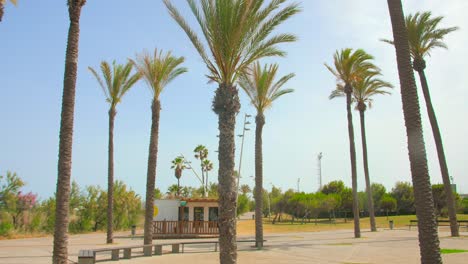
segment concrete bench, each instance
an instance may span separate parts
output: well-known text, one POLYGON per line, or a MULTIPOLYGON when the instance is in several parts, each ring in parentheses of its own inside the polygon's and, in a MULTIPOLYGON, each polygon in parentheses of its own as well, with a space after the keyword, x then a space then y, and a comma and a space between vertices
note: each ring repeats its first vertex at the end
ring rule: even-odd
POLYGON ((101 252, 111 252, 111 260, 119 260, 121 249, 123 252, 123 259, 131 259, 132 255, 132 249, 142 248, 144 256, 149 256, 153 255, 153 247, 154 249, 154 255, 162 255, 162 247, 168 245, 172 246, 172 253, 180 253, 180 243, 163 243, 161 244, 135 245, 131 246, 116 247, 108 248, 104 248, 85 250, 80 250, 78 256, 78 264, 94 264, 96 261, 96 253, 101 252))
MULTIPOLYGON (((206 244, 214 244, 214 252, 216 252, 218 251, 218 247, 219 241, 217 240, 215 241, 195 241, 185 242, 181 242, 180 245, 182 245, 182 253, 184 253, 184 249, 185 245, 189 245, 206 244)), ((245 243, 247 242, 256 243, 256 240, 237 240, 237 243, 245 243)), ((264 243, 267 240, 263 240, 264 243)), ((263 242, 262 245, 263 247, 263 242)))

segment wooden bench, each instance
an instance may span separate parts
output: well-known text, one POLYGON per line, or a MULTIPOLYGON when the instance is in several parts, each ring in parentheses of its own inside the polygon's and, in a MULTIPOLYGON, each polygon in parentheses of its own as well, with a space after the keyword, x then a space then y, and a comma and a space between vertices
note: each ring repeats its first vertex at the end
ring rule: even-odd
MULTIPOLYGON (((462 226, 466 227, 467 231, 468 229, 468 220, 457 220, 457 225, 458 229, 462 226)), ((437 224, 437 226, 450 226, 450 220, 438 220, 440 219, 436 220, 437 224)), ((412 226, 417 226, 418 220, 410 220, 409 229, 410 231, 412 226)))
POLYGON ((96 254, 100 252, 111 252, 111 260, 119 260, 121 250, 123 250, 123 259, 131 259, 132 255, 132 249, 142 248, 144 256, 158 255, 162 255, 162 247, 168 245, 172 246, 172 253, 180 253, 180 243, 165 243, 161 244, 156 244, 140 245, 106 248, 93 249, 87 250, 80 250, 78 256, 78 264, 94 264, 96 261, 96 254))

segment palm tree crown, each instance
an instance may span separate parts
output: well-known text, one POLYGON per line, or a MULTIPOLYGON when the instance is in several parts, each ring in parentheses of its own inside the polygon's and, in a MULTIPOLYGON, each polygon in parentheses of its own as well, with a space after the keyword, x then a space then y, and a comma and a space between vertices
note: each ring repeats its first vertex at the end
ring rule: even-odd
POLYGON ((264 5, 264 0, 221 0, 215 1, 201 0, 201 7, 193 0, 187 1, 200 26, 212 57, 208 56, 204 45, 182 16, 169 0, 163 0, 171 15, 186 33, 207 66, 210 73, 207 78, 218 83, 233 84, 248 65, 263 57, 276 56, 284 56, 285 52, 277 48, 277 44, 296 41, 296 36, 289 34, 279 34, 269 37, 270 33, 281 23, 300 11, 298 4, 291 4, 274 13, 285 0, 276 0, 264 5))
POLYGON ((431 18, 431 12, 425 12, 421 13, 406 16, 405 22, 407 29, 411 55, 413 59, 417 58, 422 59, 426 56, 430 56, 430 52, 435 48, 442 48, 447 49, 447 45, 443 41, 445 35, 458 29, 458 27, 443 28, 439 28, 439 24, 443 18, 442 16, 431 18))
POLYGON ((278 69, 278 64, 265 65, 262 69, 260 63, 256 62, 249 69, 248 73, 245 73, 240 76, 239 83, 250 99, 253 106, 257 109, 258 113, 262 113, 271 106, 273 101, 285 94, 293 92, 293 89, 281 89, 286 82, 295 76, 295 74, 291 73, 282 77, 276 82, 274 82, 278 69))
POLYGON ((178 179, 180 179, 182 175, 182 172, 185 168, 186 170, 185 160, 183 156, 177 156, 172 162, 172 164, 171 169, 175 169, 175 177, 178 179))
POLYGON ((178 57, 172 56, 171 52, 164 53, 155 49, 153 55, 145 51, 137 56, 136 60, 130 60, 147 83, 156 100, 158 99, 165 86, 175 78, 188 71, 186 67, 177 67, 185 61, 184 57, 178 57))
MULTIPOLYGON (((334 68, 326 64, 325 65, 330 72, 335 76, 337 80, 338 86, 341 85, 345 88, 343 92, 346 92, 346 85, 352 87, 353 82, 359 81, 364 75, 365 72, 377 72, 381 70, 370 61, 373 59, 373 56, 367 53, 363 50, 359 49, 353 52, 353 49, 347 48, 336 52, 333 57, 334 61, 334 68)), ((331 94, 330 99, 334 98, 331 94)), ((348 91, 352 92, 351 90, 348 91)))
MULTIPOLYGON (((391 93, 384 88, 393 88, 393 85, 389 83, 378 78, 376 78, 382 74, 379 72, 372 71, 363 73, 364 76, 359 77, 358 79, 351 84, 353 88, 353 102, 356 102, 356 110, 363 108, 364 110, 372 107, 373 99, 372 97, 375 95, 383 95, 391 93)), ((336 89, 330 94, 329 98, 332 99, 345 96, 344 87, 342 84, 337 84, 336 89)))
POLYGON ((115 107, 121 100, 127 91, 140 79, 141 75, 138 73, 131 75, 133 65, 130 61, 126 65, 117 64, 114 60, 112 64, 112 70, 110 65, 106 61, 102 61, 100 66, 104 80, 97 73, 92 67, 87 67, 95 77, 100 85, 106 97, 106 101, 110 103, 111 107, 115 107))

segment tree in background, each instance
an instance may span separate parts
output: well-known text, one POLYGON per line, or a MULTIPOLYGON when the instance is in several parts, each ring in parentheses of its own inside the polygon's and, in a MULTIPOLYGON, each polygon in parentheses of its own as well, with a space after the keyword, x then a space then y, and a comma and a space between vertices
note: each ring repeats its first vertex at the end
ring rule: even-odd
POLYGON ((240 75, 239 84, 248 96, 252 104, 255 108, 257 112, 256 117, 255 144, 255 191, 254 195, 256 204, 255 213, 258 217, 255 218, 256 234, 256 245, 259 249, 263 247, 263 221, 261 217, 262 213, 263 205, 263 145, 262 147, 263 128, 265 124, 265 111, 272 107, 273 102, 285 94, 292 93, 293 89, 283 89, 283 87, 289 80, 295 76, 293 73, 284 76, 275 81, 279 65, 275 64, 261 66, 257 61, 244 73, 240 75))
POLYGON ((360 237, 359 207, 357 185, 356 155, 351 107, 352 101, 352 97, 355 81, 368 74, 363 73, 377 72, 380 70, 372 63, 373 57, 361 49, 354 51, 349 48, 336 52, 333 57, 334 67, 325 64, 328 70, 336 77, 337 83, 336 89, 331 94, 329 97, 331 99, 335 98, 337 94, 342 93, 346 94, 346 104, 348 128, 348 133, 350 148, 351 176, 352 178, 353 202, 354 228, 354 235, 356 239, 360 237))
POLYGON ((162 194, 160 189, 159 188, 155 188, 154 193, 154 199, 160 199, 162 198, 162 194))
POLYGON ((183 156, 177 156, 172 162, 171 170, 172 169, 174 169, 174 174, 177 179, 177 196, 181 195, 180 194, 180 180, 183 171, 186 167, 185 163, 186 164, 185 160, 183 156))
POLYGON ((340 181, 335 181, 329 182, 329 183, 324 185, 321 190, 322 193, 327 194, 333 193, 338 194, 340 193, 346 188, 343 181, 339 180, 340 181))
POLYGON ((210 160, 206 159, 205 159, 202 164, 202 173, 204 170, 205 178, 205 187, 204 189, 206 196, 209 196, 208 189, 209 182, 208 181, 208 175, 209 171, 213 170, 213 164, 210 160))
POLYGON ((396 54, 397 64, 401 88, 401 94, 404 118, 406 129, 409 158, 414 191, 416 213, 418 220, 418 227, 421 263, 442 263, 433 200, 428 169, 427 159, 422 127, 418 96, 411 61, 408 33, 405 23, 403 10, 401 0, 387 0, 392 26, 393 38, 396 54))
MULTIPOLYGON (((184 57, 175 57, 170 52, 164 53, 155 49, 152 55, 146 51, 136 56, 136 60, 131 60, 141 75, 148 85, 152 94, 152 104, 151 108, 152 116, 148 160, 145 210, 144 244, 151 244, 153 235, 152 226, 154 207, 154 193, 156 176, 157 154, 158 148, 159 126, 161 105, 160 100, 160 96, 167 84, 183 73, 187 72, 187 68, 179 66, 184 62, 184 57)), ((145 251, 145 255, 151 255, 151 248, 147 247, 145 251)))
POLYGON ((390 195, 388 194, 384 194, 381 199, 380 202, 380 208, 386 212, 387 219, 388 221, 388 213, 393 211, 396 210, 397 206, 397 200, 390 195))
POLYGON ((107 101, 110 105, 108 113, 109 117, 108 146, 108 189, 107 228, 107 243, 109 244, 113 243, 113 195, 114 173, 114 125, 115 117, 117 113, 116 108, 117 104, 120 103, 123 97, 130 88, 141 78, 139 73, 131 75, 133 64, 130 62, 124 65, 118 64, 113 60, 112 67, 106 61, 102 61, 100 66, 103 78, 101 78, 97 72, 91 67, 88 68, 97 80, 103 91, 107 101))
POLYGON ((391 192, 392 197, 396 198, 397 204, 397 212, 400 213, 407 214, 412 213, 415 211, 414 204, 414 195, 413 188, 409 182, 397 182, 391 192))
POLYGON ((194 150, 195 154, 194 156, 195 158, 200 160, 200 165, 202 174, 201 178, 202 180, 203 192, 203 197, 207 197, 207 193, 205 187, 205 178, 204 161, 207 159, 208 155, 208 149, 203 145, 198 145, 194 150))
MULTIPOLYGON (((385 88, 394 88, 391 84, 378 78, 381 74, 380 70, 376 67, 372 67, 368 70, 362 71, 357 78, 352 80, 352 92, 353 100, 356 104, 356 110, 358 110, 360 115, 361 135, 362 148, 363 152, 363 162, 366 186, 367 206, 369 213, 371 231, 377 231, 376 226, 372 191, 369 172, 367 148, 367 142, 365 124, 365 112, 367 109, 372 107, 373 99, 374 95, 381 95, 390 94, 385 88)), ((341 97, 346 96, 344 83, 339 83, 330 96, 330 99, 337 97, 341 97)))
POLYGON ((383 197, 386 193, 386 189, 382 184, 376 183, 372 183, 371 186, 373 200, 374 208, 375 211, 379 211, 381 208, 381 202, 383 197))
POLYGON ((212 56, 208 56, 205 46, 195 32, 169 0, 163 0, 170 14, 186 33, 197 50, 209 71, 208 79, 219 84, 214 97, 212 107, 219 119, 219 147, 218 151, 219 169, 218 177, 219 187, 219 200, 220 264, 235 263, 237 259, 236 228, 236 203, 237 193, 236 180, 234 176, 235 132, 235 119, 240 107, 240 102, 235 84, 240 74, 244 72, 249 65, 262 58, 276 56, 284 56, 285 52, 277 48, 278 44, 296 41, 296 37, 290 34, 280 34, 272 35, 278 25, 300 11, 298 4, 291 4, 281 8, 284 1, 273 1, 266 4, 264 0, 248 1, 239 0, 223 1, 201 1, 201 5, 194 1, 187 1, 200 27, 207 45, 212 56))
POLYGON ((243 184, 240 186, 241 194, 246 195, 251 192, 251 190, 250 186, 246 184, 243 184))
MULTIPOLYGON (((4 5, 6 4, 6 0, 0 0, 0 22, 2 21, 4 13, 4 5)), ((15 0, 9 0, 9 2, 10 2, 14 5, 16 6, 17 5, 17 1, 15 0)))

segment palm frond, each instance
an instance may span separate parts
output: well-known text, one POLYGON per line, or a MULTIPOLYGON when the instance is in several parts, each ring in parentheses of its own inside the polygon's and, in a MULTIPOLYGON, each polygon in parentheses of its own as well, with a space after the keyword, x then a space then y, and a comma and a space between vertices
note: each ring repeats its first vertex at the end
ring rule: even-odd
POLYGON ((137 69, 137 70, 148 85, 153 94, 154 98, 158 98, 166 86, 175 78, 183 73, 187 72, 187 68, 183 67, 178 67, 185 61, 184 57, 178 57, 172 56, 171 52, 164 53, 161 49, 159 52, 156 48, 151 56, 150 52, 144 51, 137 55, 135 60, 130 59, 130 61, 137 69))
POLYGON ((291 93, 295 90, 291 89, 281 89, 287 81, 296 76, 292 73, 284 76, 277 81, 274 81, 278 70, 278 64, 265 65, 261 67, 260 63, 256 62, 252 65, 240 75, 238 82, 240 86, 246 93, 250 99, 252 104, 257 110, 258 113, 262 113, 272 105, 273 101, 286 94, 291 93))
POLYGON ((281 8, 285 0, 274 0, 265 5, 263 0, 250 1, 240 0, 202 0, 198 2, 191 0, 187 0, 188 6, 195 17, 201 29, 205 43, 204 45, 176 8, 171 4, 170 0, 163 0, 173 18, 185 32, 207 66, 209 72, 207 76, 210 81, 221 83, 234 84, 247 67, 258 59, 273 56, 284 56, 285 52, 277 48, 278 44, 295 41, 296 37, 290 34, 280 34, 267 38, 279 25, 300 11, 299 4, 291 4, 281 8), (211 52, 211 56, 207 55, 207 50, 211 52))
POLYGON ((140 76, 138 72, 132 75, 131 74, 133 66, 130 62, 124 65, 117 64, 114 60, 111 68, 110 64, 105 61, 101 61, 100 67, 103 78, 91 67, 87 67, 90 71, 95 77, 99 84, 106 98, 106 101, 110 103, 112 106, 116 106, 120 102, 122 98, 131 87, 139 80, 140 76))

